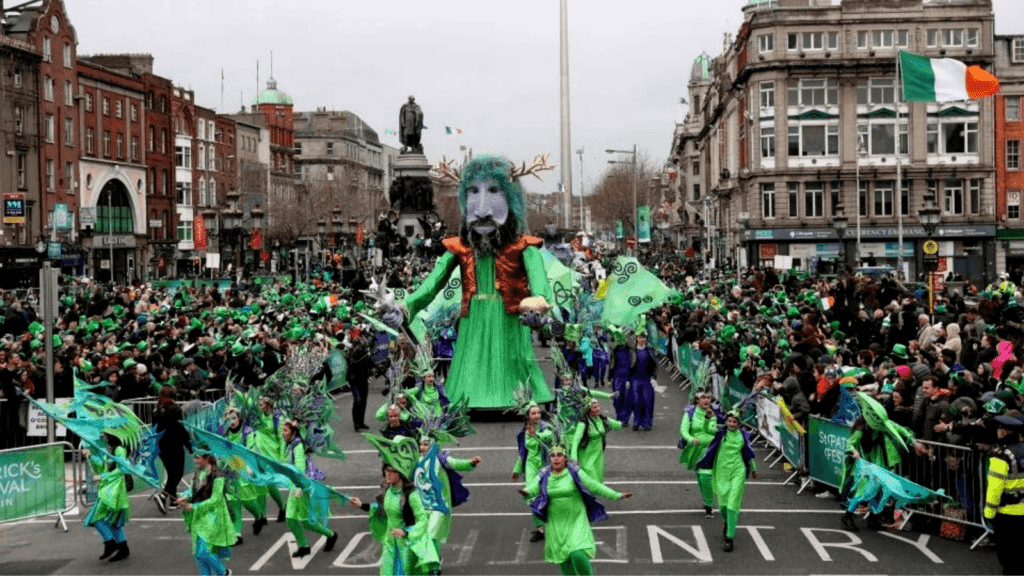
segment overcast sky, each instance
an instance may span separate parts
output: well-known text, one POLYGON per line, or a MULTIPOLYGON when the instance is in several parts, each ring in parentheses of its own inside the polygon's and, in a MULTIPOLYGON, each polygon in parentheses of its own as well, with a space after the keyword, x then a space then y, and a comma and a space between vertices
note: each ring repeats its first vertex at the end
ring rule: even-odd
MULTIPOLYGON (((460 144, 472 147, 474 154, 497 153, 516 161, 529 160, 535 153, 550 153, 550 163, 559 164, 559 0, 358 0, 64 0, 78 35, 78 54, 140 52, 154 55, 154 72, 195 91, 197 104, 232 114, 252 102, 257 90, 257 60, 259 64, 259 90, 265 89, 273 50, 273 74, 280 88, 293 98, 297 112, 322 107, 356 112, 377 131, 384 142, 398 147, 398 137, 384 134, 385 128, 397 129, 398 109, 411 93, 425 113, 424 149, 430 161, 458 155, 460 144), (445 136, 445 125, 464 129, 462 135, 445 136)), ((667 158, 692 62, 703 50, 714 56, 721 52, 724 32, 735 34, 742 22, 741 8, 748 0, 569 0, 569 38, 572 149, 584 148, 582 184, 588 192, 608 166, 605 150, 637 147, 655 161, 667 158)), ((1024 33, 1023 0, 994 0, 997 34, 1024 33)), ((557 170, 540 182, 530 178, 525 187, 534 193, 554 190, 560 177, 557 170)), ((573 154, 574 193, 579 191, 580 159, 573 154)))

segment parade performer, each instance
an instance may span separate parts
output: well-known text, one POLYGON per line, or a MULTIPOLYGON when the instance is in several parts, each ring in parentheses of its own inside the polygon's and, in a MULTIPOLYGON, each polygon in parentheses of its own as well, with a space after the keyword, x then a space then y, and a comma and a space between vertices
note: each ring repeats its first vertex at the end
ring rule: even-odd
POLYGON ((413 438, 400 436, 392 440, 364 433, 364 437, 379 450, 384 463, 382 469, 385 482, 380 493, 374 501, 365 503, 355 496, 349 500, 353 506, 369 513, 370 532, 382 546, 379 573, 383 576, 413 574, 426 574, 434 571, 440 565, 437 551, 428 531, 429 518, 424 508, 419 494, 411 480, 415 470, 418 456, 417 442, 413 438))
POLYGON ((237 535, 232 525, 226 494, 228 482, 226 476, 218 467, 216 457, 197 451, 194 455, 195 472, 189 494, 183 496, 176 501, 184 511, 185 524, 192 537, 192 551, 201 575, 205 576, 229 574, 223 560, 230 558, 230 547, 236 543, 237 535))
MULTIPOLYGON (((228 501, 232 519, 238 539, 237 543, 242 543, 243 539, 241 535, 242 521, 241 511, 243 507, 251 513, 255 520, 253 526, 253 535, 259 535, 268 522, 265 509, 268 490, 266 486, 253 485, 245 480, 239 478, 234 480, 234 490, 229 493, 228 501)), ((227 411, 228 426, 223 435, 230 441, 254 450, 256 435, 248 425, 244 425, 240 416, 235 408, 227 411)))
POLYGON ((1003 569, 1003 574, 1021 574, 1020 547, 1020 536, 1024 531, 1024 443, 1020 434, 1024 427, 1024 419, 1019 414, 1015 416, 1005 415, 994 417, 998 425, 997 434, 999 449, 989 462, 986 499, 984 516, 993 531, 997 557, 1003 569))
POLYGON ((589 401, 586 410, 573 430, 569 445, 569 459, 578 463, 579 467, 586 472, 590 477, 598 482, 604 482, 605 474, 605 458, 606 436, 609 431, 621 430, 622 424, 601 414, 600 398, 609 399, 611 395, 594 390, 589 390, 589 401))
MULTIPOLYGON (((472 158, 459 173, 446 166, 446 174, 459 180, 458 201, 463 214, 459 236, 444 240, 445 253, 417 291, 405 299, 406 317, 411 319, 428 306, 446 285, 456 266, 461 274, 461 319, 446 390, 452 401, 467 397, 471 408, 507 408, 513 405, 513 392, 519 382, 529 382, 538 403, 550 401, 551 395, 535 357, 530 338, 530 328, 520 322, 519 313, 549 311, 550 290, 539 248, 543 240, 524 234, 526 223, 525 195, 518 181, 520 177, 550 168, 541 158, 529 168, 520 169, 502 158, 486 155, 472 158)), ((393 307, 385 317, 394 320, 393 307)))
POLYGON ((608 329, 614 341, 611 372, 612 389, 615 394, 614 406, 617 420, 627 426, 633 409, 629 377, 632 360, 632 354, 626 343, 626 337, 623 331, 615 326, 609 326, 608 329))
POLYGON ((602 387, 606 385, 606 379, 610 356, 606 348, 609 339, 607 333, 603 331, 600 325, 594 325, 594 336, 592 340, 593 349, 592 354, 593 364, 592 368, 596 387, 602 387))
POLYGON ((452 360, 455 350, 455 344, 457 337, 457 332, 453 326, 454 322, 452 318, 446 318, 435 339, 435 350, 438 360, 438 376, 443 379, 447 379, 452 360))
MULTIPOLYGON (((657 359, 652 351, 647 346, 647 335, 640 331, 636 336, 636 348, 633 353, 633 360, 629 374, 629 383, 632 400, 633 431, 640 429, 650 431, 653 425, 653 418, 655 395, 653 386, 656 382, 657 368, 657 359)), ((628 420, 623 422, 628 425, 628 420)))
MULTIPOLYGON (((99 455, 95 455, 88 449, 83 449, 82 456, 89 461, 93 468, 94 474, 100 475, 97 491, 97 500, 83 520, 83 527, 94 527, 103 539, 104 550, 100 560, 109 558, 110 562, 120 561, 128 557, 130 553, 124 529, 130 519, 130 506, 124 471, 115 463, 99 455)), ((125 459, 129 456, 127 450, 116 436, 104 433, 102 437, 106 442, 109 451, 116 457, 125 459)))
MULTIPOLYGON (((927 453, 927 449, 923 444, 915 441, 913 434, 910 430, 891 421, 884 407, 876 400, 865 393, 859 392, 853 396, 861 415, 854 424, 853 429, 848 440, 840 484, 840 494, 848 498, 849 504, 846 514, 840 519, 843 527, 851 531, 858 531, 853 514, 857 500, 850 497, 858 484, 855 461, 863 456, 867 461, 893 473, 901 461, 902 453, 908 453, 911 447, 919 454, 927 453)), ((869 518, 869 527, 874 528, 882 527, 877 513, 872 512, 869 518)))
POLYGON ((681 420, 679 431, 681 439, 680 445, 683 449, 680 455, 680 463, 695 473, 705 512, 705 517, 713 518, 714 494, 711 469, 702 469, 698 465, 725 420, 718 409, 712 407, 712 392, 707 388, 697 390, 695 403, 688 407, 681 420))
POLYGON ((473 433, 463 400, 439 415, 435 415, 428 409, 420 407, 418 413, 422 419, 419 444, 420 456, 414 475, 414 482, 425 511, 428 515, 427 530, 436 550, 439 566, 441 561, 441 549, 450 536, 453 508, 469 500, 470 494, 463 484, 461 474, 473 470, 483 461, 479 455, 466 460, 452 457, 448 450, 440 450, 442 445, 455 443, 456 439, 473 433))
POLYGON ((618 500, 631 497, 631 492, 620 493, 595 480, 574 462, 570 462, 565 445, 560 443, 550 450, 550 464, 539 471, 537 477, 520 490, 520 494, 531 499, 531 509, 535 517, 546 525, 545 546, 545 561, 559 567, 562 574, 591 575, 593 571, 590 561, 596 554, 596 547, 591 524, 607 518, 607 513, 596 497, 618 500))
MULTIPOLYGON (((279 412, 274 410, 273 400, 269 397, 262 397, 259 402, 258 428, 256 429, 255 444, 255 450, 265 456, 279 462, 284 462, 285 443, 283 437, 284 420, 279 412)), ((270 486, 268 492, 269 496, 277 504, 279 511, 277 522, 284 522, 286 518, 286 505, 277 486, 270 486)), ((258 505, 266 512, 266 496, 257 496, 258 505)))
POLYGON ((731 552, 734 547, 733 541, 744 494, 747 475, 757 480, 759 475, 756 469, 756 458, 750 443, 748 431, 740 429, 740 420, 738 411, 732 410, 725 417, 725 425, 719 429, 698 465, 700 469, 711 471, 713 488, 718 500, 723 521, 724 551, 731 552))
MULTIPOLYGON (((306 556, 311 551, 304 531, 308 530, 327 537, 324 552, 332 551, 339 536, 329 528, 328 515, 311 509, 315 507, 326 506, 326 502, 315 502, 311 504, 310 496, 301 485, 293 484, 286 508, 287 524, 300 548, 292 556, 299 558, 306 556)), ((284 423, 283 429, 286 446, 286 462, 312 480, 321 481, 325 475, 307 457, 306 448, 297 423, 290 421, 284 423)))
MULTIPOLYGON (((525 424, 516 435, 517 449, 518 454, 511 478, 513 482, 519 482, 521 477, 526 485, 536 480, 538 472, 547 459, 548 446, 553 438, 553 432, 549 427, 547 423, 542 421, 542 410, 536 402, 530 400, 525 386, 521 386, 517 391, 516 396, 521 407, 518 412, 525 417, 525 424)), ((545 535, 543 522, 538 518, 533 516, 534 528, 530 541, 534 542, 544 539, 545 535)))

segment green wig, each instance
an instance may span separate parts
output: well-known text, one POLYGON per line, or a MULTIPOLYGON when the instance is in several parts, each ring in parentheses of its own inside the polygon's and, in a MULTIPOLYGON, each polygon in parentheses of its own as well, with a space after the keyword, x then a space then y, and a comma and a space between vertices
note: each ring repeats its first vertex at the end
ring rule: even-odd
POLYGON ((482 155, 469 160, 462 169, 458 192, 458 203, 464 218, 466 213, 467 188, 474 182, 490 180, 505 192, 510 214, 516 219, 516 232, 522 234, 527 228, 527 214, 525 202, 525 195, 519 182, 511 178, 512 163, 508 160, 498 156, 488 155, 482 155))

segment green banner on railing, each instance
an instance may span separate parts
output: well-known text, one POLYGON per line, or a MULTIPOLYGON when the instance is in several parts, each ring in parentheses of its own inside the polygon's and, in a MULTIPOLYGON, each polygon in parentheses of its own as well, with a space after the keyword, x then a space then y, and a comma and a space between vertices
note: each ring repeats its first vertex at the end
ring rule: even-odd
POLYGON ((51 444, 8 450, 0 452, 0 523, 60 512, 65 510, 65 468, 63 455, 64 444, 51 444))
POLYGON ((783 454, 788 462, 797 468, 801 468, 804 466, 803 457, 803 452, 801 448, 801 438, 799 433, 794 430, 790 431, 784 423, 780 425, 780 432, 783 454))
POLYGON ((812 417, 809 422, 808 445, 809 473, 812 479, 831 486, 839 487, 848 439, 852 431, 847 426, 833 423, 830 421, 812 417))

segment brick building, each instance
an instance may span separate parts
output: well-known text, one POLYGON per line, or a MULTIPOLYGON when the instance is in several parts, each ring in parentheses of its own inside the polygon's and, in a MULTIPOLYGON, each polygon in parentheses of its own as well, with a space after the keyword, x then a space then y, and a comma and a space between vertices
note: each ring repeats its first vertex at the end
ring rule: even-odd
MULTIPOLYGON (((0 245, 29 247, 42 232, 41 220, 38 216, 40 203, 39 158, 39 136, 37 80, 37 68, 40 58, 34 46, 6 35, 0 35, 0 60, 4 69, 11 73, 0 75, 0 145, 3 149, 14 153, 0 155, 0 172, 3 176, 0 187, 5 194, 13 194, 11 200, 24 200, 24 221, 20 223, 4 222, 0 228, 0 245)), ((5 270, 9 270, 14 263, 3 259, 5 270)))
POLYGON ((128 282, 141 277, 147 258, 147 215, 146 188, 147 168, 142 144, 145 132, 145 88, 140 79, 122 74, 82 56, 77 66, 80 95, 78 103, 84 142, 80 162, 79 200, 83 211, 95 213, 95 224, 84 228, 91 230, 83 244, 91 253, 89 265, 94 278, 101 281, 109 280, 112 265, 114 281, 128 282))
POLYGON ((901 253, 912 278, 922 270, 920 245, 927 238, 917 216, 927 196, 934 197, 943 214, 936 236, 949 270, 981 283, 995 275, 995 172, 993 139, 982 136, 994 130, 993 100, 939 104, 898 102, 894 65, 900 48, 931 57, 949 57, 991 69, 995 59, 991 0, 944 2, 929 0, 845 0, 840 4, 818 0, 763 0, 743 7, 744 21, 735 38, 727 35, 721 55, 707 61, 707 73, 690 79, 690 114, 675 138, 670 158, 688 178, 687 210, 702 214, 701 236, 711 239, 717 263, 759 264, 774 262, 772 255, 790 256, 793 268, 808 269, 820 261, 843 260, 851 265, 872 253, 880 264, 894 264, 901 253), (841 239, 830 224, 840 204, 849 220, 849 229, 841 239), (897 245, 901 221, 904 245, 897 245))
POLYGON ((262 118, 262 125, 268 130, 270 153, 270 175, 267 199, 267 215, 264 224, 268 239, 275 238, 282 242, 292 242, 295 236, 284 223, 279 220, 279 214, 288 214, 298 203, 295 184, 296 177, 294 156, 293 105, 291 97, 277 89, 277 81, 271 77, 267 82, 267 88, 254 99, 253 106, 255 110, 262 118))
POLYGON ((997 36, 995 40, 996 56, 995 74, 1000 80, 1003 92, 995 98, 995 153, 997 190, 996 194, 999 225, 997 232, 997 271, 1010 272, 1019 280, 1024 264, 1024 219, 1021 215, 1022 195, 1024 191, 1024 172, 1021 161, 1021 144, 1024 139, 1024 118, 1020 107, 1024 104, 1024 35, 997 36))

